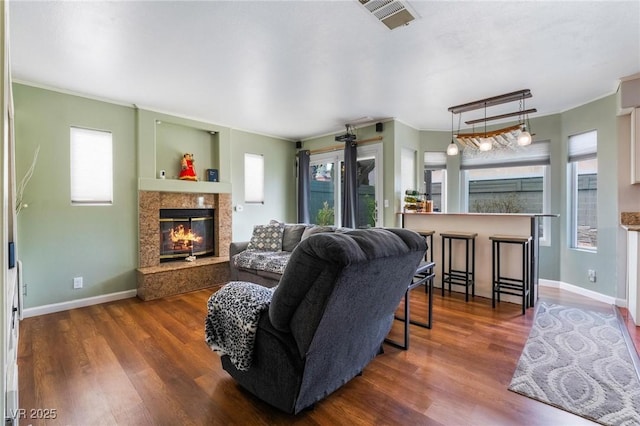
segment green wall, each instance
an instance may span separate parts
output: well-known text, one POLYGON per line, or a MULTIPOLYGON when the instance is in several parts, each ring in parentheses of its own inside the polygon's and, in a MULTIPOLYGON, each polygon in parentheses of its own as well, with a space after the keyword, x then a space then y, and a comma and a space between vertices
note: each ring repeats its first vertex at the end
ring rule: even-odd
POLYGON ((551 181, 549 199, 549 213, 560 214, 559 218, 544 219, 549 222, 550 244, 540 246, 540 278, 557 281, 561 279, 561 265, 559 261, 562 244, 560 230, 563 215, 562 208, 562 177, 566 169, 566 160, 562 155, 561 118, 559 114, 552 115, 531 120, 531 129, 536 140, 549 140, 551 161, 549 176, 551 181))
POLYGON ((422 189, 422 185, 417 184, 423 182, 424 151, 420 145, 420 131, 417 130, 399 121, 394 121, 394 137, 393 166, 394 180, 387 179, 387 169, 385 166, 385 183, 392 183, 393 187, 389 188, 390 184, 385 184, 385 191, 392 190, 393 198, 391 198, 390 207, 394 211, 389 214, 385 214, 385 226, 401 226, 402 222, 400 216, 394 213, 402 211, 404 198, 403 189, 401 186, 401 169, 402 149, 407 148, 416 152, 416 175, 414 178, 416 183, 415 188, 422 189))
POLYGON ((18 215, 19 251, 24 269, 23 277, 28 289, 23 303, 26 308, 117 292, 136 288, 135 269, 137 265, 137 200, 135 122, 135 111, 131 108, 18 84, 14 84, 16 159, 17 178, 21 178, 31 163, 36 146, 40 146, 39 159, 32 178, 25 192, 24 200, 29 206, 18 215), (76 126, 111 131, 113 135, 114 169, 114 201, 112 206, 72 206, 70 200, 70 155, 69 146, 70 126, 76 126), (84 277, 84 288, 73 290, 73 279, 76 275, 84 277))
POLYGON ((220 181, 231 185, 233 204, 244 204, 244 152, 265 154, 266 201, 264 205, 246 206, 242 213, 234 213, 232 234, 235 241, 249 239, 254 224, 267 222, 272 218, 291 222, 296 220, 295 195, 295 146, 293 142, 231 129, 227 127, 52 91, 21 84, 14 84, 17 178, 21 178, 30 165, 36 148, 40 145, 40 156, 34 174, 25 192, 24 200, 29 206, 18 216, 19 256, 23 263, 27 294, 24 300, 26 309, 135 289, 138 263, 138 178, 155 179, 160 169, 166 169, 168 179, 178 173, 181 156, 185 152, 194 152, 197 173, 203 181, 205 168, 219 168, 220 181), (114 157, 114 203, 110 206, 72 206, 70 200, 70 177, 69 126, 75 126, 111 131, 113 135, 114 157), (73 277, 84 277, 84 289, 73 290, 73 277))
POLYGON ((561 265, 561 281, 569 283, 610 296, 625 298, 625 293, 619 294, 617 281, 625 277, 619 277, 616 266, 618 230, 619 226, 618 195, 617 187, 618 183, 617 169, 618 165, 617 108, 615 94, 561 114, 562 149, 560 156, 564 164, 564 173, 561 173, 561 223, 560 227, 561 243, 560 259, 561 265), (568 138, 572 135, 584 132, 597 129, 598 147, 598 200, 597 205, 598 227, 598 247, 597 253, 569 248, 569 218, 567 186, 568 175, 566 165, 568 138), (588 281, 587 269, 596 269, 598 279, 594 284, 588 281))
POLYGON ((143 109, 136 109, 136 129, 138 152, 138 177, 145 179, 157 179, 161 170, 166 170, 166 180, 178 177, 182 157, 184 153, 194 153, 195 163, 194 163, 199 180, 206 181, 205 170, 209 168, 217 168, 219 172, 219 182, 230 183, 230 129, 226 127, 204 122, 143 109))
MULTIPOLYGON (((191 151, 195 153, 198 174, 203 174, 205 168, 219 168, 221 181, 231 183, 233 205, 244 209, 233 213, 233 241, 248 240, 254 225, 275 219, 296 222, 296 197, 295 144, 290 141, 177 117, 14 83, 17 179, 29 168, 36 146, 42 147, 38 163, 23 200, 30 205, 18 217, 19 253, 24 266, 24 278, 28 288, 24 303, 27 308, 135 289, 135 270, 137 266, 137 177, 154 178, 163 167, 170 177, 177 172, 181 153, 191 151), (112 131, 114 144, 114 204, 110 206, 71 206, 69 194, 69 126, 76 126, 112 131), (244 204, 244 153, 265 155, 266 200, 264 204, 244 204), (74 290, 72 281, 75 276, 84 276, 84 289, 74 290)), ((617 173, 606 173, 618 168, 616 97, 612 95, 566 112, 530 120, 536 140, 551 140, 551 212, 561 214, 560 218, 551 220, 551 245, 541 247, 540 274, 542 278, 564 282, 611 296, 624 298, 624 286, 615 261, 620 238, 617 192, 617 173), (599 247, 596 253, 570 249, 567 239, 567 139, 568 135, 598 129, 599 187, 598 211, 599 247), (586 269, 596 269, 598 276, 596 284, 588 281, 586 269)), ((403 147, 416 149, 419 165, 425 150, 445 151, 451 137, 449 131, 418 131, 400 121, 385 122, 382 134, 371 125, 357 130, 359 140, 382 136, 384 171, 383 198, 389 201, 389 207, 383 209, 385 226, 397 226, 400 195, 400 152, 403 147)), ((447 158, 449 212, 459 212, 461 197, 458 156, 447 158)), ((304 149, 316 149, 336 144, 333 134, 304 141, 304 149)))
POLYGON ((296 196, 295 143, 276 138, 254 134, 238 130, 231 130, 231 178, 233 186, 232 199, 234 209, 233 216, 233 231, 234 241, 247 241, 251 238, 253 226, 257 224, 266 224, 272 219, 288 222, 297 222, 296 196), (265 179, 265 204, 248 204, 244 202, 244 153, 264 155, 265 179), (239 212, 234 208, 240 205, 244 208, 239 212))
POLYGON ((163 122, 156 127, 156 165, 159 170, 165 170, 167 179, 177 179, 181 170, 181 163, 184 153, 193 153, 194 168, 199 180, 207 180, 206 169, 211 168, 218 168, 217 141, 217 134, 213 135, 207 131, 169 122, 163 122))

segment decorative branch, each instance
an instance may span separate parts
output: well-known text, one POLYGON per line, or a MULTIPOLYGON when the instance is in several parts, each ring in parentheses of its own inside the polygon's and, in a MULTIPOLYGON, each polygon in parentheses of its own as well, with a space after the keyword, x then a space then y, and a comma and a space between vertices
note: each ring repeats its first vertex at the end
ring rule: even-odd
POLYGON ((16 214, 19 214, 23 207, 27 207, 23 202, 23 198, 25 189, 34 172, 40 149, 40 145, 35 150, 31 165, 25 174, 17 188, 16 193, 16 214))

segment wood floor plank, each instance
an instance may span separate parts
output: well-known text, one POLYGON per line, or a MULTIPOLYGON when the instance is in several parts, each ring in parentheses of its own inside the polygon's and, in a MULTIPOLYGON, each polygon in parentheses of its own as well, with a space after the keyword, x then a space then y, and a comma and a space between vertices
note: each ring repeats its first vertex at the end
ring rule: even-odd
POLYGON ((108 342, 101 336, 83 339, 83 348, 89 359, 100 391, 108 401, 108 407, 116 423, 123 424, 135 419, 135 424, 152 424, 152 418, 130 380, 126 372, 119 363, 108 342))
MULTIPOLYGON (((584 419, 509 391, 508 386, 533 322, 534 310, 529 309, 524 317, 518 304, 503 303, 493 310, 490 300, 477 297, 465 303, 463 294, 434 293, 434 320, 432 330, 410 325, 410 348, 407 352, 384 344, 384 353, 376 357, 362 373, 312 408, 294 417, 276 410, 245 391, 221 368, 219 356, 208 348, 204 341, 204 322, 207 300, 215 289, 206 289, 145 303, 135 298, 26 319, 21 322, 19 349, 20 407, 25 409, 56 408, 59 415, 56 420, 29 419, 27 424, 44 425, 130 424, 135 425, 206 425, 229 424, 274 425, 374 424, 467 425, 483 424, 506 425, 592 424, 584 419)), ((541 298, 548 301, 598 309, 611 309, 606 305, 557 289, 541 288, 541 298)), ((426 319, 427 295, 418 289, 410 293, 411 317, 426 319)), ((626 311, 622 312, 633 341, 638 345, 640 334, 626 311)), ((394 321, 393 336, 402 337, 402 323, 394 321)))

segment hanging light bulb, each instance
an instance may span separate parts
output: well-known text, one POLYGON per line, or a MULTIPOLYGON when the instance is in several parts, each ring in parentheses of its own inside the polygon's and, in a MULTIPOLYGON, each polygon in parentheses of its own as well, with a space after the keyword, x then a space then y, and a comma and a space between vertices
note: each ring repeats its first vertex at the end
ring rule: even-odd
POLYGON ((531 134, 527 131, 526 126, 523 126, 522 130, 519 136, 518 135, 517 144, 520 146, 526 146, 531 144, 532 140, 531 134))
POLYGON ((451 156, 458 155, 459 151, 459 149, 453 138, 452 137, 451 143, 448 145, 447 150, 447 155, 451 156))
POLYGON ((454 140, 453 127, 453 119, 454 115, 452 111, 451 118, 452 122, 451 127, 451 142, 447 148, 447 152, 446 150, 447 155, 452 156, 458 155, 459 151, 459 149, 457 145, 454 140))
POLYGON ((482 151, 488 151, 492 149, 492 139, 487 137, 486 121, 487 122, 486 116, 486 112, 487 104, 485 101, 484 108, 484 135, 485 137, 480 139, 479 150, 482 151))
POLYGON ((522 127, 520 135, 518 136, 517 143, 520 146, 526 146, 531 144, 532 140, 531 134, 527 130, 526 123, 525 125, 525 120, 528 119, 528 115, 525 115, 525 100, 524 95, 520 102, 520 110, 522 113, 522 127))
POLYGON ((492 149, 492 142, 490 138, 482 138, 480 142, 479 149, 481 151, 488 151, 492 149))

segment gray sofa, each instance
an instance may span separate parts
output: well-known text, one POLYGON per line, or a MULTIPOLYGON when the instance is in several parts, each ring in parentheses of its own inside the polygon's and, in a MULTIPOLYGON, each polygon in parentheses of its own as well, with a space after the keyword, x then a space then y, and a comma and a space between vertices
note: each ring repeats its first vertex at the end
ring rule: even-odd
MULTIPOLYGON (((270 305, 258 315, 251 368, 240 370, 236 368, 228 355, 221 356, 222 366, 241 386, 262 400, 288 413, 297 413, 325 397, 359 374, 380 351, 381 346, 392 325, 395 310, 405 293, 413 275, 426 250, 426 240, 413 231, 402 229, 369 229, 348 231, 341 233, 319 233, 302 240, 291 254, 278 286, 270 296, 270 305)), ((237 302, 237 310, 246 309, 247 299, 237 302)))
POLYGON ((275 221, 271 221, 270 225, 259 225, 255 227, 251 241, 231 242, 229 250, 230 262, 230 280, 251 282, 268 287, 273 287, 278 284, 292 252, 301 241, 316 233, 337 231, 344 232, 345 228, 338 228, 330 226, 320 226, 305 224, 287 224, 275 221), (268 246, 253 244, 256 248, 252 248, 252 243, 255 243, 258 234, 264 230, 269 233, 276 232, 281 232, 281 236, 274 235, 268 246), (279 237, 282 243, 277 242, 279 237))

